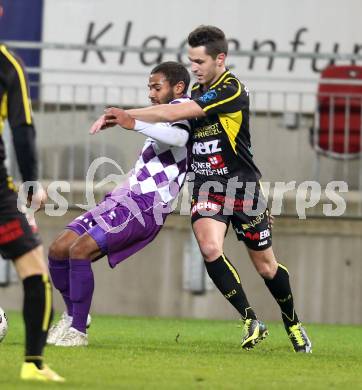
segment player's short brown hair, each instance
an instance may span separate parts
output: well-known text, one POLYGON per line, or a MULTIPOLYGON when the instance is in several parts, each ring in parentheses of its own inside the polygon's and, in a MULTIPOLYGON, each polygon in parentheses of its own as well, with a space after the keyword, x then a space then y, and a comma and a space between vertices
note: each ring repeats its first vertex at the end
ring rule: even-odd
POLYGON ((205 46, 206 53, 211 56, 215 59, 218 54, 223 53, 227 56, 228 50, 228 43, 226 39, 225 35, 223 31, 217 27, 208 25, 201 25, 191 32, 188 37, 188 43, 190 47, 205 46))

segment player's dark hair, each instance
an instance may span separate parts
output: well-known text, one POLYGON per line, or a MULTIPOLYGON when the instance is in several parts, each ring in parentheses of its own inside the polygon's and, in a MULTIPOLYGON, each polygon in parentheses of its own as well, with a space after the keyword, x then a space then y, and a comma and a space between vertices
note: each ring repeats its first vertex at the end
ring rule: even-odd
POLYGON ((188 43, 190 47, 195 48, 193 47, 205 46, 206 52, 209 55, 214 59, 216 58, 218 54, 223 53, 227 56, 228 50, 228 43, 225 36, 224 32, 220 29, 214 26, 206 25, 201 25, 191 32, 188 37, 188 43))
POLYGON ((190 83, 190 76, 188 70, 182 64, 172 61, 167 61, 169 62, 164 62, 158 65, 152 69, 151 74, 162 73, 170 84, 171 88, 181 81, 184 82, 185 86, 183 93, 187 93, 188 88, 190 83))

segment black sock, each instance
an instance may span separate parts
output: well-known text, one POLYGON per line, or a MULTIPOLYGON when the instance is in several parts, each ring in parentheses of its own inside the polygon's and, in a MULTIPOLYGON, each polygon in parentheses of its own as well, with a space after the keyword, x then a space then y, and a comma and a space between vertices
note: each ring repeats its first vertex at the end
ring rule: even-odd
POLYGON ((227 258, 223 255, 211 262, 205 262, 205 264, 208 274, 216 286, 224 296, 236 309, 240 314, 243 319, 256 319, 256 315, 250 306, 241 284, 239 276, 236 270, 227 258))
POLYGON ((26 340, 25 351, 25 362, 33 362, 38 368, 42 368, 43 355, 43 351, 46 341, 47 334, 53 313, 52 308, 52 296, 51 285, 49 281, 48 276, 44 274, 45 275, 33 275, 23 280, 24 292, 24 299, 23 314, 25 325, 26 340))
POLYGON ((289 280, 289 275, 288 271, 286 267, 278 263, 278 268, 276 273, 273 279, 269 280, 264 278, 265 283, 268 288, 280 307, 282 314, 282 318, 284 323, 287 328, 298 323, 298 318, 294 308, 293 296, 292 293, 289 280))

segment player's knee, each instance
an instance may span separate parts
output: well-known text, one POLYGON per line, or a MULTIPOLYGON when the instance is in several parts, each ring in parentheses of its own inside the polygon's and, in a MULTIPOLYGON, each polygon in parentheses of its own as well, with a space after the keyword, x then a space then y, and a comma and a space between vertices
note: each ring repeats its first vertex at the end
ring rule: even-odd
POLYGON ((222 255, 222 250, 216 241, 206 240, 199 242, 200 249, 203 257, 206 262, 214 261, 215 260, 222 255))
POLYGON ((23 255, 15 259, 14 264, 17 272, 21 280, 23 280, 28 277, 35 275, 42 274, 47 274, 47 267, 45 261, 44 262, 43 247, 39 246, 34 248, 23 255))
POLYGON ((277 269, 277 265, 275 262, 269 261, 260 261, 255 264, 257 272, 265 279, 273 279, 276 273, 277 269))
POLYGON ((57 239, 50 245, 48 253, 49 257, 55 259, 65 259, 69 257, 69 246, 64 243, 62 239, 57 239))
POLYGON ((264 264, 258 267, 257 266, 257 270, 260 275, 261 276, 265 279, 272 279, 274 275, 273 274, 271 268, 267 265, 264 264))
POLYGON ((80 239, 78 239, 70 246, 69 251, 69 258, 72 259, 83 259, 88 258, 91 256, 91 252, 88 247, 86 243, 82 242, 84 241, 80 239))

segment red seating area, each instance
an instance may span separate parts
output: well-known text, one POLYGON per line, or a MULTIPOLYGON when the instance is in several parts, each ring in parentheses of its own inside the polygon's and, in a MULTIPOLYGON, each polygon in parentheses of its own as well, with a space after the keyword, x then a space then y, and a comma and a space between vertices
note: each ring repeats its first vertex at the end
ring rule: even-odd
POLYGON ((328 66, 321 74, 321 82, 318 89, 317 99, 318 109, 312 143, 316 150, 321 153, 336 158, 354 158, 359 157, 362 148, 361 141, 361 130, 362 126, 361 122, 362 112, 362 66, 328 66), (329 79, 332 83, 327 83, 329 79))

